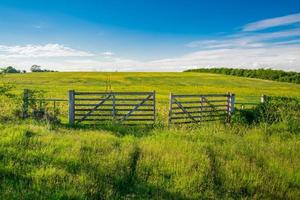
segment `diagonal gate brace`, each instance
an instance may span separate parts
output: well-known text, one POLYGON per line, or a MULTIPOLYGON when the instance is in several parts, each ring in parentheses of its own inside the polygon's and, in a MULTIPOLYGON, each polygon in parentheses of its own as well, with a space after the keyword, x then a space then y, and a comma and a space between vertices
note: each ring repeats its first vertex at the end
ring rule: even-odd
POLYGON ((98 108, 107 100, 113 95, 109 94, 106 98, 102 100, 92 109, 87 113, 79 120, 78 121, 77 123, 79 123, 85 120, 90 114, 96 110, 98 109, 96 108, 98 108))
POLYGON ((198 122, 192 115, 188 112, 187 111, 182 105, 182 104, 177 101, 178 100, 174 98, 175 101, 174 101, 177 105, 183 112, 189 116, 189 119, 190 117, 193 121, 198 122))
POLYGON ((121 119, 119 120, 120 122, 125 120, 135 111, 147 101, 154 95, 152 94, 151 94, 146 98, 142 101, 142 102, 138 104, 130 111, 121 119))

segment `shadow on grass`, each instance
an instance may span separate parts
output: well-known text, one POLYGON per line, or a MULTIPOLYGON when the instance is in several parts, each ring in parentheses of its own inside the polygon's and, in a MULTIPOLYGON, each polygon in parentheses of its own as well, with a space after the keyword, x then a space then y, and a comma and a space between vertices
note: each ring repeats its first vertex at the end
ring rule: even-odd
POLYGON ((71 126, 68 124, 63 124, 59 125, 59 127, 63 127, 68 129, 77 130, 100 131, 108 131, 119 137, 130 135, 137 137, 142 137, 150 135, 153 130, 158 126, 153 124, 137 125, 130 125, 114 123, 103 123, 101 124, 96 124, 92 125, 88 124, 78 124, 71 126))

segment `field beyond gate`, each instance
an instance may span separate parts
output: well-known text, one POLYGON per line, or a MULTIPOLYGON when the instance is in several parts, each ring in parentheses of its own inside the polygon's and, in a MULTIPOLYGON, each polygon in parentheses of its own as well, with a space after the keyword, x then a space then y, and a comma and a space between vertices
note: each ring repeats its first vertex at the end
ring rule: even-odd
POLYGON ((151 92, 81 92, 69 91, 69 124, 76 124, 86 122, 94 123, 105 122, 113 122, 130 124, 153 124, 155 121, 155 91, 151 92))

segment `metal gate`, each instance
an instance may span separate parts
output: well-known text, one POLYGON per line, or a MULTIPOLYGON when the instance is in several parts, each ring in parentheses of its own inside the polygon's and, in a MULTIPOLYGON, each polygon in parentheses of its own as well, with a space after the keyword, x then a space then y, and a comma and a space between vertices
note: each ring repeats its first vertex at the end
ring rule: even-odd
POLYGON ((169 120, 169 124, 174 124, 197 123, 205 122, 209 121, 224 120, 229 118, 234 110, 235 95, 230 93, 226 94, 172 94, 171 92, 170 97, 169 120))
POLYGON ((76 92, 73 90, 69 92, 69 121, 70 125, 82 123, 87 123, 97 124, 101 122, 111 122, 131 124, 152 124, 155 122, 156 114, 156 108, 155 91, 151 92, 76 92))

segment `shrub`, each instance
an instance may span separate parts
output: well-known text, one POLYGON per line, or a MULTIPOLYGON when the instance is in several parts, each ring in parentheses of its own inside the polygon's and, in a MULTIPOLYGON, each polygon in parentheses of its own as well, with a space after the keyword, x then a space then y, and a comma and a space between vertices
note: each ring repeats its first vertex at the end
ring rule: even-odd
MULTIPOLYGON (((27 104, 28 104, 27 109, 26 111, 24 107, 23 106, 23 110, 19 112, 17 112, 19 116, 26 117, 31 117, 36 120, 41 121, 43 121, 51 123, 56 123, 54 124, 60 123, 58 116, 60 112, 58 108, 55 108, 55 110, 51 109, 49 103, 43 100, 45 99, 44 93, 46 93, 42 90, 27 90, 29 98, 27 104), (26 112, 25 114, 23 113, 26 112)), ((25 103, 23 99, 23 104, 25 103)))
POLYGON ((15 67, 9 66, 4 68, 3 68, 0 70, 2 74, 3 73, 21 73, 21 71, 14 68, 15 67))
POLYGON ((300 131, 300 102, 297 98, 279 97, 269 97, 266 102, 258 105, 254 109, 240 110, 237 109, 232 119, 232 122, 246 125, 250 125, 255 124, 264 123, 268 124, 283 123, 287 129, 291 132, 295 133, 300 131))

